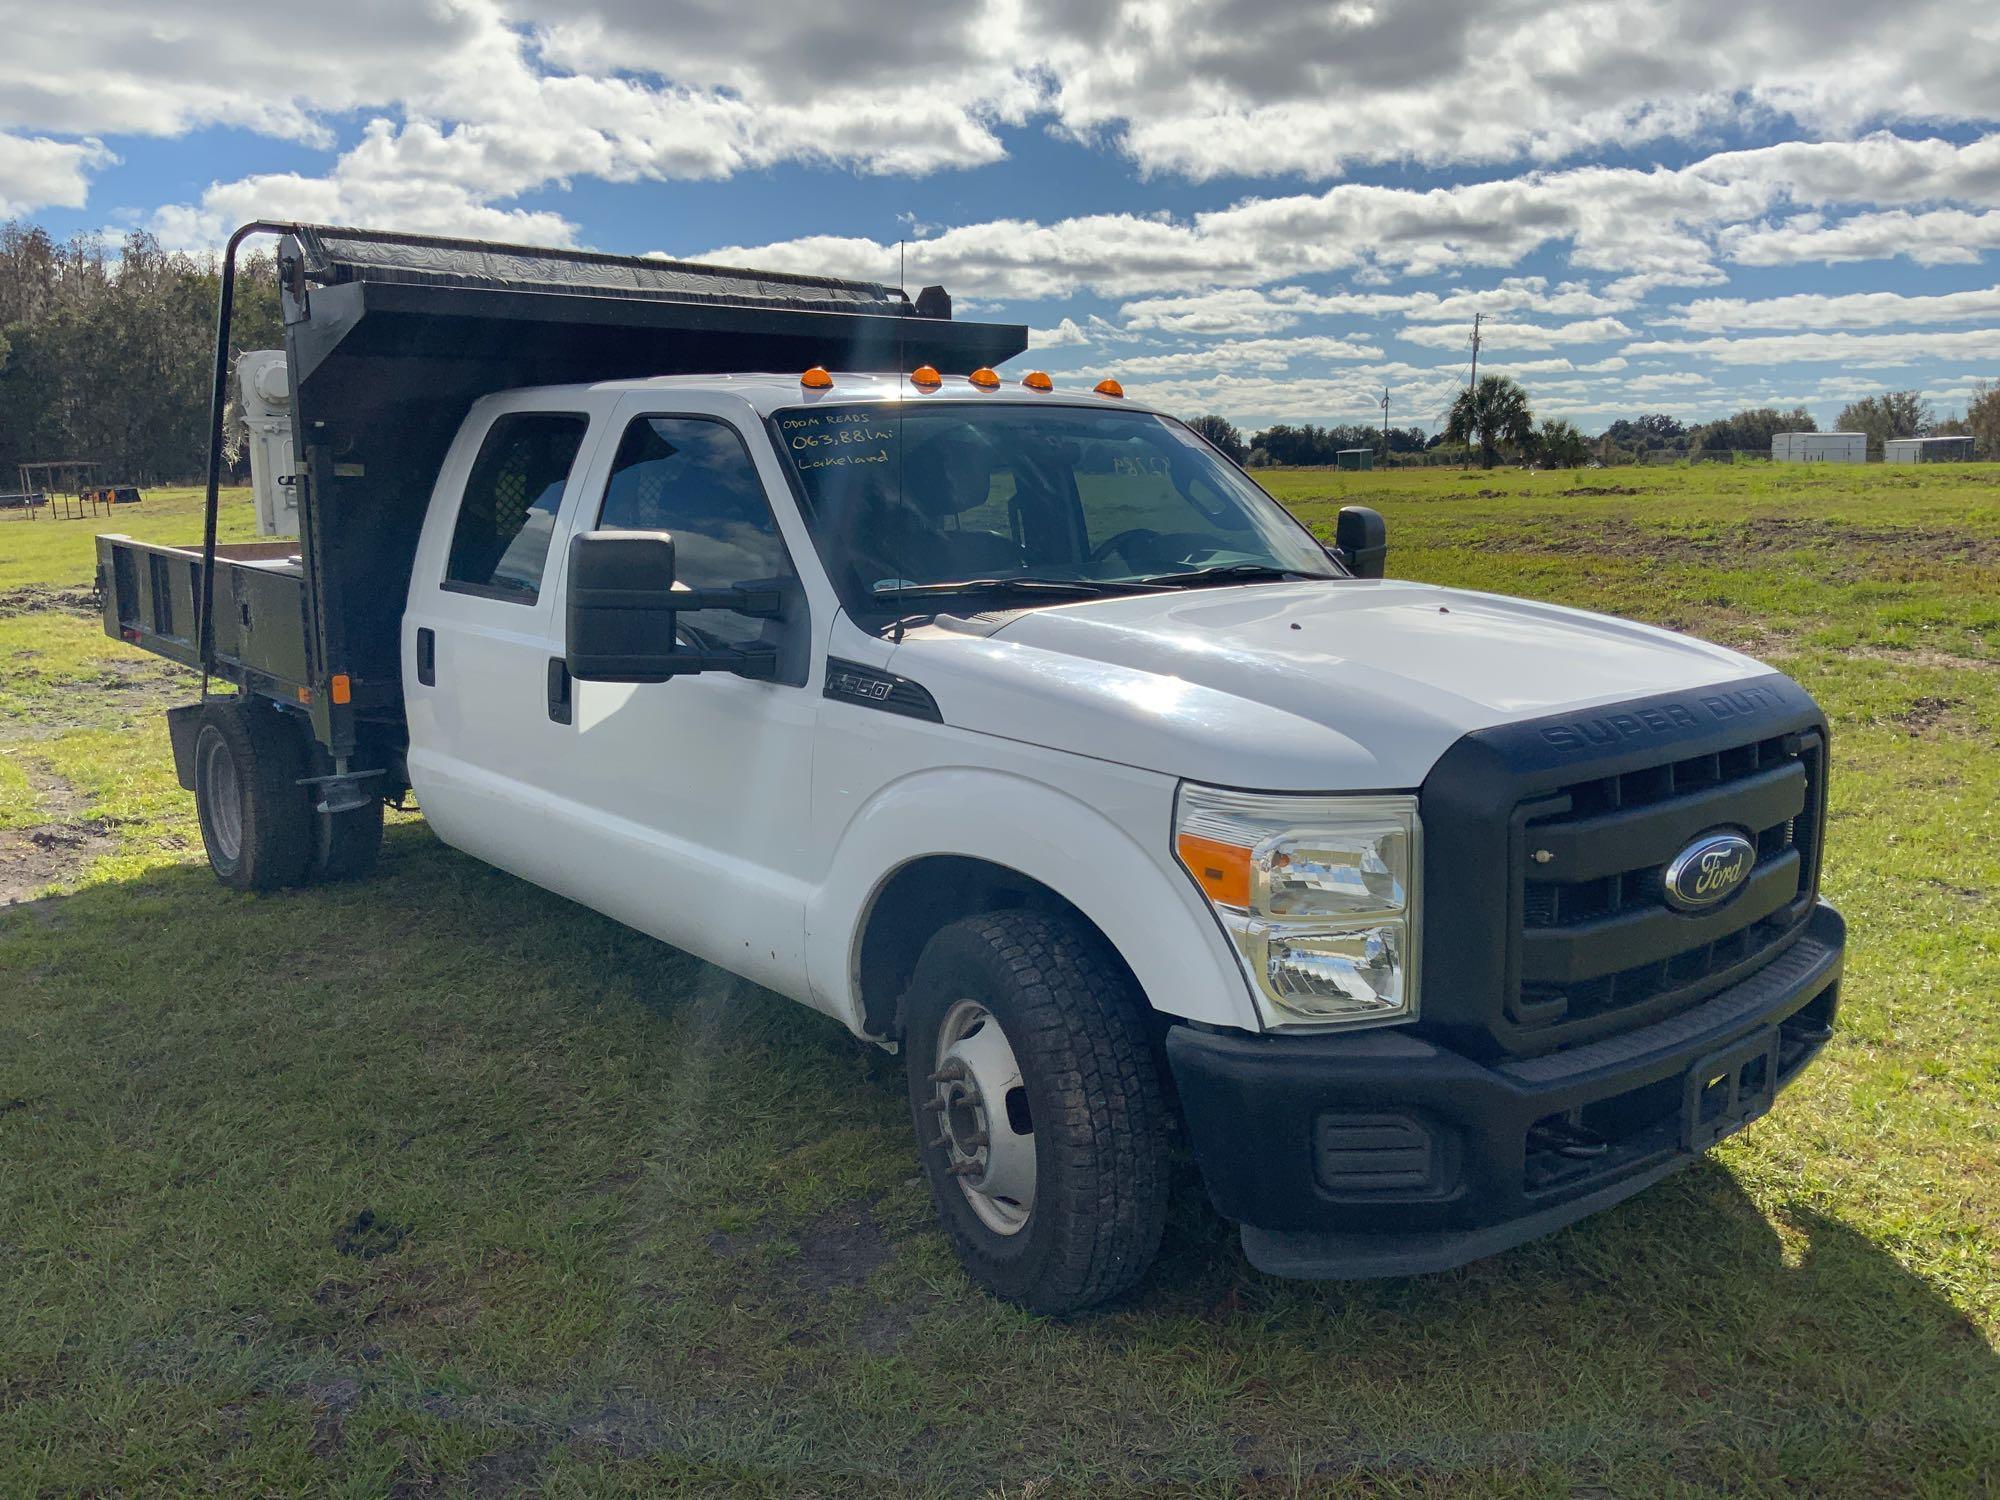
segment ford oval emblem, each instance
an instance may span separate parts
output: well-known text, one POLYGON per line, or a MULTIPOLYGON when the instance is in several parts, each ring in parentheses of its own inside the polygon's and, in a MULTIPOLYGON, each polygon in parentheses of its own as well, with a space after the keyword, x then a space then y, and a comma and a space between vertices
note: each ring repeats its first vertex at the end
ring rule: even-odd
POLYGON ((1718 832, 1703 835, 1680 852, 1667 867, 1663 881, 1667 903, 1679 911, 1703 910, 1723 902, 1743 888, 1756 858, 1756 848, 1748 839, 1734 832, 1718 832))

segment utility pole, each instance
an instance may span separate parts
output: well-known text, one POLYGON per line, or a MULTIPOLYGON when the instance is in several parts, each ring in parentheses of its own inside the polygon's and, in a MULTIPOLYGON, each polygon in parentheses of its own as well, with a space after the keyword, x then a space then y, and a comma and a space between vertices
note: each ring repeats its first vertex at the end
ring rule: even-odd
POLYGON ((1390 455, 1389 422, 1390 395, 1389 388, 1385 385, 1380 403, 1383 414, 1383 456, 1385 463, 1390 455))
POLYGON ((1476 311, 1471 343, 1472 352, 1468 391, 1477 387, 1477 364, 1481 341, 1480 327, 1482 315, 1476 311))

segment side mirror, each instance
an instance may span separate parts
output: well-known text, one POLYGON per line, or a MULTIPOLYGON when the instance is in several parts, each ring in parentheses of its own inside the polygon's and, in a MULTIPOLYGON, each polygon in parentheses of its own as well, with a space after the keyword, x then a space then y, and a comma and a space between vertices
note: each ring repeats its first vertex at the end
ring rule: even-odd
POLYGON ((583 681, 657 682, 674 675, 676 628, 674 603, 675 543, 669 532, 595 531, 575 535, 570 544, 566 594, 565 655, 570 676, 583 681))
POLYGON ((1360 578, 1379 579, 1384 576, 1387 547, 1386 524, 1380 513, 1369 507, 1345 506, 1338 511, 1334 554, 1351 573, 1360 578))
POLYGON ((689 590, 676 584, 676 550, 673 535, 665 531, 598 530, 577 534, 570 543, 565 614, 565 657, 569 674, 578 681, 659 682, 680 675, 720 669, 751 677, 771 677, 776 671, 776 652, 765 646, 711 651, 682 647, 677 640, 677 615, 686 612, 721 609, 755 617, 776 618, 783 610, 778 589, 689 590))

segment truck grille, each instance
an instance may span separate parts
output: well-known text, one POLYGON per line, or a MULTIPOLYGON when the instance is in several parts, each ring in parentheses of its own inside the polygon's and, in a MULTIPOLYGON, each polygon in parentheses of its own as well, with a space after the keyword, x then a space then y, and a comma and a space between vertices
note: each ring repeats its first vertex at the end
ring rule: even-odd
POLYGON ((1519 980, 1508 1000, 1508 1019, 1528 1030, 1603 1016, 1674 997, 1690 1003, 1768 958, 1799 925, 1816 888, 1823 743, 1818 733, 1790 733, 1634 770, 1571 783, 1524 806, 1519 980), (1676 911, 1665 901, 1664 868, 1693 837, 1724 827, 1745 834, 1756 845, 1756 859, 1742 891, 1717 908, 1696 914, 1676 911))
POLYGON ((1653 1022, 1736 984, 1788 947, 1805 927, 1817 895, 1827 767, 1825 720, 1809 696, 1786 677, 1773 673, 1710 688, 1662 694, 1468 732, 1439 757, 1418 791, 1424 830, 1425 925, 1420 1033, 1470 1056, 1548 1054, 1653 1022), (1735 893, 1714 907, 1686 912, 1667 903, 1665 868, 1698 838, 1727 830, 1751 840, 1757 855, 1735 893))

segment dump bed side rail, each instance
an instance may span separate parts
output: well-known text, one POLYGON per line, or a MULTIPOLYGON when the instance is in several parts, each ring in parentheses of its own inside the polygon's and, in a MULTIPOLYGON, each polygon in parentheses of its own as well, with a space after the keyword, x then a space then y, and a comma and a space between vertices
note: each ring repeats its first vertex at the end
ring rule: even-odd
POLYGON ((247 690, 303 706, 312 701, 303 627, 305 584, 293 541, 228 545, 216 548, 213 596, 207 591, 201 550, 136 541, 126 535, 98 535, 98 581, 106 633, 127 643, 189 666, 204 666, 200 627, 203 599, 214 599, 211 674, 247 690))

